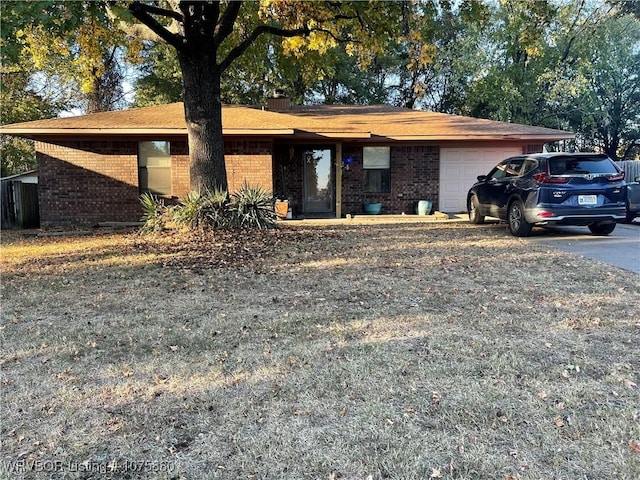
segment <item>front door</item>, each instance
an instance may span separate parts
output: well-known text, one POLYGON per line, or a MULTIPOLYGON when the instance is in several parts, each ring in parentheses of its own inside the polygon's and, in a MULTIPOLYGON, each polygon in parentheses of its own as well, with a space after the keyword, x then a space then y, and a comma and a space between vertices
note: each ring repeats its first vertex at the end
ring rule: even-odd
POLYGON ((329 213, 333 211, 333 188, 332 163, 332 153, 331 149, 311 149, 303 151, 304 175, 304 209, 305 213, 329 213))

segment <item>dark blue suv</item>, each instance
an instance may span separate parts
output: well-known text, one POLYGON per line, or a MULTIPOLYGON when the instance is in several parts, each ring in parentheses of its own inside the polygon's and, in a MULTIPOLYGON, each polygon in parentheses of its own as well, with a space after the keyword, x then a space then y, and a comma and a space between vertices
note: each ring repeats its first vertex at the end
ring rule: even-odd
POLYGON ((491 216, 507 221, 511 233, 516 236, 529 236, 533 225, 587 225, 594 235, 608 235, 615 229, 616 223, 626 218, 624 173, 607 155, 592 153, 547 153, 511 157, 500 163, 485 176, 481 175, 468 192, 467 203, 470 221, 477 224, 483 223, 485 216, 491 216))

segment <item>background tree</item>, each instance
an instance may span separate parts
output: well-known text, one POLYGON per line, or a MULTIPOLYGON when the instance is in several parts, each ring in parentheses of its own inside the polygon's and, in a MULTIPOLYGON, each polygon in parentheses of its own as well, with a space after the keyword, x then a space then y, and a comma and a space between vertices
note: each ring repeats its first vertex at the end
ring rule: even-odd
MULTIPOLYGON (((20 122, 55 116, 63 106, 60 101, 46 95, 49 89, 46 81, 42 80, 36 83, 32 81, 32 67, 29 61, 22 53, 21 45, 17 42, 7 41, 10 30, 9 26, 14 22, 22 19, 11 8, 10 2, 0 2, 0 26, 1 32, 0 43, 0 121, 4 124, 20 122)), ((15 137, 0 135, 0 171, 1 177, 25 172, 36 167, 35 151, 31 141, 15 137)))
POLYGON ((53 1, 21 2, 10 1, 2 3, 2 42, 7 48, 3 53, 3 62, 8 58, 15 60, 20 56, 29 58, 33 70, 50 85, 56 85, 49 93, 58 96, 57 101, 66 103, 68 109, 79 109, 88 113, 124 107, 123 79, 126 66, 138 59, 142 43, 138 40, 128 37, 115 26, 114 20, 108 13, 107 2, 86 0, 65 2, 53 1))
MULTIPOLYGON (((576 146, 582 149, 597 149, 605 152, 615 159, 634 158, 638 133, 637 54, 640 48, 638 19, 623 10, 619 2, 604 3, 504 0, 493 7, 488 28, 479 30, 480 36, 472 42, 482 47, 474 73, 468 69, 470 81, 462 85, 458 95, 460 113, 478 117, 572 130, 577 134, 576 146)), ((457 76, 464 78, 464 72, 457 76)))
MULTIPOLYGON (((30 83, 30 73, 27 65, 23 63, 11 65, 3 62, 0 78, 0 121, 4 124, 20 122, 55 116, 60 109, 61 105, 50 102, 43 98, 30 83)), ((36 162, 33 142, 22 138, 0 135, 0 144, 1 176, 6 176, 21 173, 36 168, 36 162)))
POLYGON ((134 104, 139 107, 172 103, 182 101, 182 84, 180 68, 175 54, 172 47, 164 43, 158 42, 146 46, 143 51, 140 65, 138 78, 134 80, 135 99, 134 104))
POLYGON ((3 98, 24 97, 44 104, 26 116, 7 113, 13 100, 3 101, 3 122, 46 117, 63 110, 95 111, 126 106, 124 74, 137 69, 136 104, 140 106, 184 100, 190 133, 194 187, 226 184, 219 112, 221 103, 260 104, 277 88, 284 88, 295 103, 388 104, 573 130, 577 133, 576 145, 582 149, 601 149, 618 158, 632 158, 638 151, 637 53, 640 49, 637 5, 627 2, 502 0, 494 3, 481 0, 424 0, 393 2, 334 2, 279 0, 257 2, 120 1, 76 1, 0 2, 3 98), (26 59, 31 67, 19 76, 8 72, 26 59))
POLYGON ((627 15, 621 17, 613 16, 609 17, 590 33, 589 44, 593 46, 589 51, 589 55, 581 65, 581 76, 584 80, 576 90, 565 116, 570 127, 579 133, 579 140, 582 148, 590 150, 596 148, 602 150, 615 160, 637 158, 640 150, 640 19, 627 15))

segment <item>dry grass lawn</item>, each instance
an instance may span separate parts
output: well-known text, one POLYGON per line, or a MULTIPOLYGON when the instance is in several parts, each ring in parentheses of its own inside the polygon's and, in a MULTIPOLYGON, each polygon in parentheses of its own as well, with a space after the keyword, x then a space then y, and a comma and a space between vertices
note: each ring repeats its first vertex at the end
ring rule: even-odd
POLYGON ((42 238, 2 237, 1 461, 0 478, 321 479, 640 479, 640 276, 511 237, 502 225, 405 224, 284 228, 244 238, 168 235, 144 238, 134 233, 42 238))

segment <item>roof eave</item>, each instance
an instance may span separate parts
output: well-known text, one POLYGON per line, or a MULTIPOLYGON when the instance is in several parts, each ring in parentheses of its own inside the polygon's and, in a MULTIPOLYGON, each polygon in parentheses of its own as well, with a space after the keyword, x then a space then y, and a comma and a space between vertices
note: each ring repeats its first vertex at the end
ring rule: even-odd
MULTIPOLYGON (((187 128, 168 128, 160 129, 136 128, 118 129, 96 128, 71 129, 51 128, 0 128, 0 134, 31 137, 44 136, 70 136, 107 135, 142 135, 146 136, 153 135, 187 135, 187 128)), ((292 135, 295 133, 294 129, 283 128, 277 129, 254 129, 232 128, 230 129, 223 129, 223 135, 292 135)))
POLYGON ((507 140, 522 141, 537 141, 550 142, 575 138, 575 134, 557 135, 494 135, 496 134, 484 135, 468 134, 466 135, 386 135, 379 137, 395 141, 478 141, 482 140, 487 141, 507 140))
POLYGON ((371 132, 348 132, 340 131, 332 132, 320 131, 300 130, 296 130, 296 134, 300 136, 305 136, 322 137, 332 139, 370 139, 372 136, 371 132))

